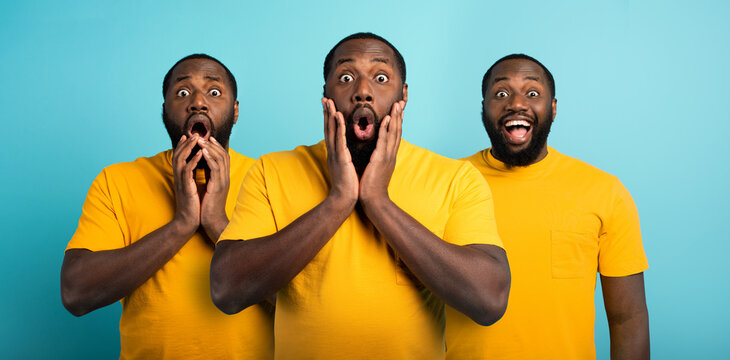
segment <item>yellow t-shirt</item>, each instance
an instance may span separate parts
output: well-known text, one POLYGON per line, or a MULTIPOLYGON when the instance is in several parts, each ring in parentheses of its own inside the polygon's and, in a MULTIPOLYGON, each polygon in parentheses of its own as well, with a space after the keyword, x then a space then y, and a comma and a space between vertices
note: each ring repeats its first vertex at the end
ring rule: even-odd
MULTIPOLYGON (((173 258, 137 289, 122 299, 123 310, 120 322, 121 346, 120 359, 264 359, 273 357, 273 317, 270 309, 257 305, 233 316, 225 315, 213 305, 210 294, 209 272, 213 249, 200 233, 196 233, 173 258)), ((175 206, 171 160, 172 149, 148 158, 140 158, 135 161, 116 164, 105 168, 92 184, 84 204, 78 227, 66 249, 82 248, 97 251, 124 248, 171 221, 174 216, 175 206)), ((230 185, 225 211, 230 217, 243 179, 254 160, 230 150, 230 185)))
POLYGON ((446 335, 449 359, 542 359, 595 359, 594 332, 594 294, 597 271, 606 276, 625 276, 642 272, 649 268, 641 240, 638 212, 630 195, 617 178, 590 165, 549 148, 547 158, 533 165, 508 169, 486 149, 468 158, 482 173, 492 188, 498 229, 508 255, 512 276, 511 292, 505 316, 493 326, 481 327, 454 310, 447 307, 447 326, 446 335))
MULTIPOLYGON (((444 304, 419 283, 412 280, 411 275, 364 214, 353 211, 330 240, 304 269, 286 286, 278 292, 275 326, 275 359, 438 359, 444 357, 444 304)), ((477 243, 501 245, 495 226, 489 187, 479 173, 470 163, 445 158, 402 140, 397 156, 396 166, 389 185, 389 193, 393 202, 442 239, 458 245, 477 243)), ((329 180, 324 142, 311 146, 301 146, 291 151, 268 154, 260 158, 245 178, 232 220, 219 239, 251 239, 270 235, 280 230, 323 201, 329 193, 329 180)))

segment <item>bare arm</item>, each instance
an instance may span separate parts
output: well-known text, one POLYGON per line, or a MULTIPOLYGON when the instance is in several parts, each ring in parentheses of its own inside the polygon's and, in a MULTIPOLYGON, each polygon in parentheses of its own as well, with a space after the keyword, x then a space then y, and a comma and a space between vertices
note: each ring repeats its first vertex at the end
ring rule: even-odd
POLYGON ((504 250, 496 246, 483 244, 476 244, 465 246, 454 245, 442 240, 390 201, 380 204, 366 206, 366 214, 387 241, 412 272, 422 283, 447 304, 465 314, 480 325, 490 325, 501 318, 506 309, 510 285, 510 274, 507 258, 504 250))
POLYGON ((217 245, 211 265, 211 293, 214 304, 225 313, 233 314, 270 297, 295 277, 314 257, 329 240, 352 212, 357 201, 358 191, 358 179, 346 145, 344 117, 335 108, 331 100, 323 99, 325 126, 325 141, 328 153, 327 163, 332 182, 329 196, 321 203, 278 232, 269 236, 243 241, 220 241, 217 245))
POLYGON ((143 283, 174 256, 192 235, 190 231, 171 222, 147 235, 130 246, 119 249, 93 252, 85 249, 71 249, 66 252, 61 271, 61 293, 63 303, 67 310, 77 317, 99 308, 109 305, 129 294, 143 283))
POLYGON ((510 272, 505 252, 497 246, 478 244, 467 246, 454 245, 442 240, 401 209, 390 200, 387 189, 396 161, 396 156, 400 141, 403 108, 406 104, 402 101, 394 104, 390 115, 386 116, 381 125, 377 146, 361 180, 360 193, 360 200, 367 216, 416 277, 436 295, 449 305, 467 315, 479 324, 489 325, 497 321, 505 313, 510 284, 510 272))
POLYGON ((175 216, 171 222, 148 234, 127 247, 96 252, 84 249, 71 249, 66 252, 61 271, 61 292, 63 305, 73 314, 79 316, 119 300, 140 286, 171 259, 190 238, 201 225, 208 236, 217 236, 228 221, 224 209, 229 179, 228 154, 217 142, 203 142, 196 137, 189 139, 183 137, 176 148, 173 159, 176 211, 175 216), (202 203, 202 210, 207 221, 201 224, 201 203, 193 176, 195 166, 204 155, 211 168, 211 179, 202 203), (189 162, 185 162, 196 142, 208 152, 200 151, 189 162), (222 210, 223 219, 219 218, 222 210))
POLYGON ((645 294, 643 273, 633 275, 621 277, 613 277, 601 276, 601 282, 604 300, 609 326, 611 346, 611 360, 650 359, 649 325, 645 294))

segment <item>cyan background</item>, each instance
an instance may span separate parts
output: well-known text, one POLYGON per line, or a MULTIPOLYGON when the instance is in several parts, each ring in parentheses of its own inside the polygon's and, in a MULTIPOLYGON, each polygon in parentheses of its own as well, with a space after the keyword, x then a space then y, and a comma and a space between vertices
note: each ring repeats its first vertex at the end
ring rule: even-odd
MULTIPOLYGON (((582 159, 618 176, 633 195, 641 214, 644 242, 651 268, 645 274, 651 325, 652 353, 655 359, 716 359, 729 357, 730 293, 728 219, 728 151, 730 76, 730 4, 722 1, 649 1, 391 2, 295 2, 109 1, 4 1, 0 6, 0 100, 3 135, 0 217, 7 236, 0 243, 0 352, 4 358, 104 359, 118 357, 119 303, 77 319, 65 311, 60 302, 59 273, 64 249, 76 226, 89 184, 105 165, 154 154, 169 147, 169 139, 160 120, 162 76, 175 61, 191 52, 207 52, 227 64, 239 81, 240 118, 230 145, 251 157, 321 140, 322 62, 327 51, 341 38, 356 31, 373 31, 392 41, 403 52, 408 68, 409 98, 403 137, 414 143, 451 157, 465 157, 489 145, 480 121, 480 79, 489 65, 506 53, 523 52, 539 58, 556 75, 558 114, 549 143, 560 151, 582 159)), ((599 289, 596 331, 598 359, 608 359, 608 332, 599 289)))

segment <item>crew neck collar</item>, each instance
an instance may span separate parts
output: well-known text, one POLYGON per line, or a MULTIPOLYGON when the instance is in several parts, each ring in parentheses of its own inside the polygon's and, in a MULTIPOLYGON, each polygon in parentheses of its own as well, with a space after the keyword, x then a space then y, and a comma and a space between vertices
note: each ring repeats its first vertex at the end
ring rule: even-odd
POLYGON ((547 154, 542 160, 527 166, 517 166, 509 167, 503 162, 495 158, 491 152, 491 147, 486 149, 481 152, 481 156, 488 166, 498 171, 519 174, 527 174, 541 171, 547 167, 553 162, 556 156, 557 152, 556 150, 549 146, 548 145, 547 154))

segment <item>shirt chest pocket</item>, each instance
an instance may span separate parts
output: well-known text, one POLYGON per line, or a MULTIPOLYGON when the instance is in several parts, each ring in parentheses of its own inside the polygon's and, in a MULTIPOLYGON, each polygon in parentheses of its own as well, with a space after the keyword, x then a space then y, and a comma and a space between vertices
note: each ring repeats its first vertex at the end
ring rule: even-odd
POLYGON ((598 246, 597 240, 591 234, 552 230, 551 235, 551 263, 552 277, 561 279, 580 278, 595 276, 597 272, 598 246))

